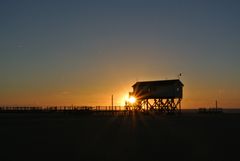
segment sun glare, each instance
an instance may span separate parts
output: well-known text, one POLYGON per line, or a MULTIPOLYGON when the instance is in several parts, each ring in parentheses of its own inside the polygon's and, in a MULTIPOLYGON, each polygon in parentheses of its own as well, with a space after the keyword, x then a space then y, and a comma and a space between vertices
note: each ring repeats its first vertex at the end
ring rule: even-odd
POLYGON ((132 104, 134 104, 136 102, 136 98, 132 96, 131 96, 128 101, 132 104))

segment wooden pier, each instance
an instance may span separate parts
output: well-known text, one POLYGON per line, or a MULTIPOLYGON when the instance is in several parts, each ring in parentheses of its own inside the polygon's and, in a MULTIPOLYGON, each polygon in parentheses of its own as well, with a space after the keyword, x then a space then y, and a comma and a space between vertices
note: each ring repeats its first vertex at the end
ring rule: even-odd
POLYGON ((124 106, 18 106, 4 106, 0 107, 0 113, 47 113, 66 114, 77 114, 82 115, 80 114, 87 115, 91 115, 89 114, 96 115, 126 115, 129 113, 124 106))

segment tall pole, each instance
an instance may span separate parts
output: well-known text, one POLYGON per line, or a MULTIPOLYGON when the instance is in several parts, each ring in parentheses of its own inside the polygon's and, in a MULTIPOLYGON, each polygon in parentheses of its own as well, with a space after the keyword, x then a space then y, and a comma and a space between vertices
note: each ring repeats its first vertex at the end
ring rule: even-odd
POLYGON ((112 109, 113 111, 113 94, 111 98, 112 109))
POLYGON ((218 104, 217 99, 216 101, 216 110, 217 112, 218 104))

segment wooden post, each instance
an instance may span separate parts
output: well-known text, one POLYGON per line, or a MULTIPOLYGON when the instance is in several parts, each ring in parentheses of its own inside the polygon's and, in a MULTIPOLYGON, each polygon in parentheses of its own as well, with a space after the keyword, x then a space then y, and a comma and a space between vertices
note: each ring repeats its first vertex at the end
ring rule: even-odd
POLYGON ((146 107, 147 109, 146 110, 148 111, 148 107, 149 109, 148 104, 148 99, 146 100, 147 106, 146 107))
POLYGON ((111 98, 112 108, 112 112, 113 110, 113 94, 111 98))
POLYGON ((180 99, 179 108, 181 114, 181 101, 180 99))
POLYGON ((218 104, 217 99, 215 103, 216 103, 216 111, 217 113, 218 104))

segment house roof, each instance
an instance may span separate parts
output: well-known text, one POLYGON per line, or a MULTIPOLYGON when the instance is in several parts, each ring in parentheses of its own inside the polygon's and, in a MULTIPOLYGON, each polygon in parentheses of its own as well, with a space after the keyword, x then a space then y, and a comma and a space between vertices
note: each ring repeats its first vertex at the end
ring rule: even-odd
POLYGON ((169 86, 173 85, 178 84, 182 86, 184 86, 182 82, 178 79, 175 79, 171 80, 163 80, 151 81, 147 81, 137 82, 131 87, 140 86, 169 86))

